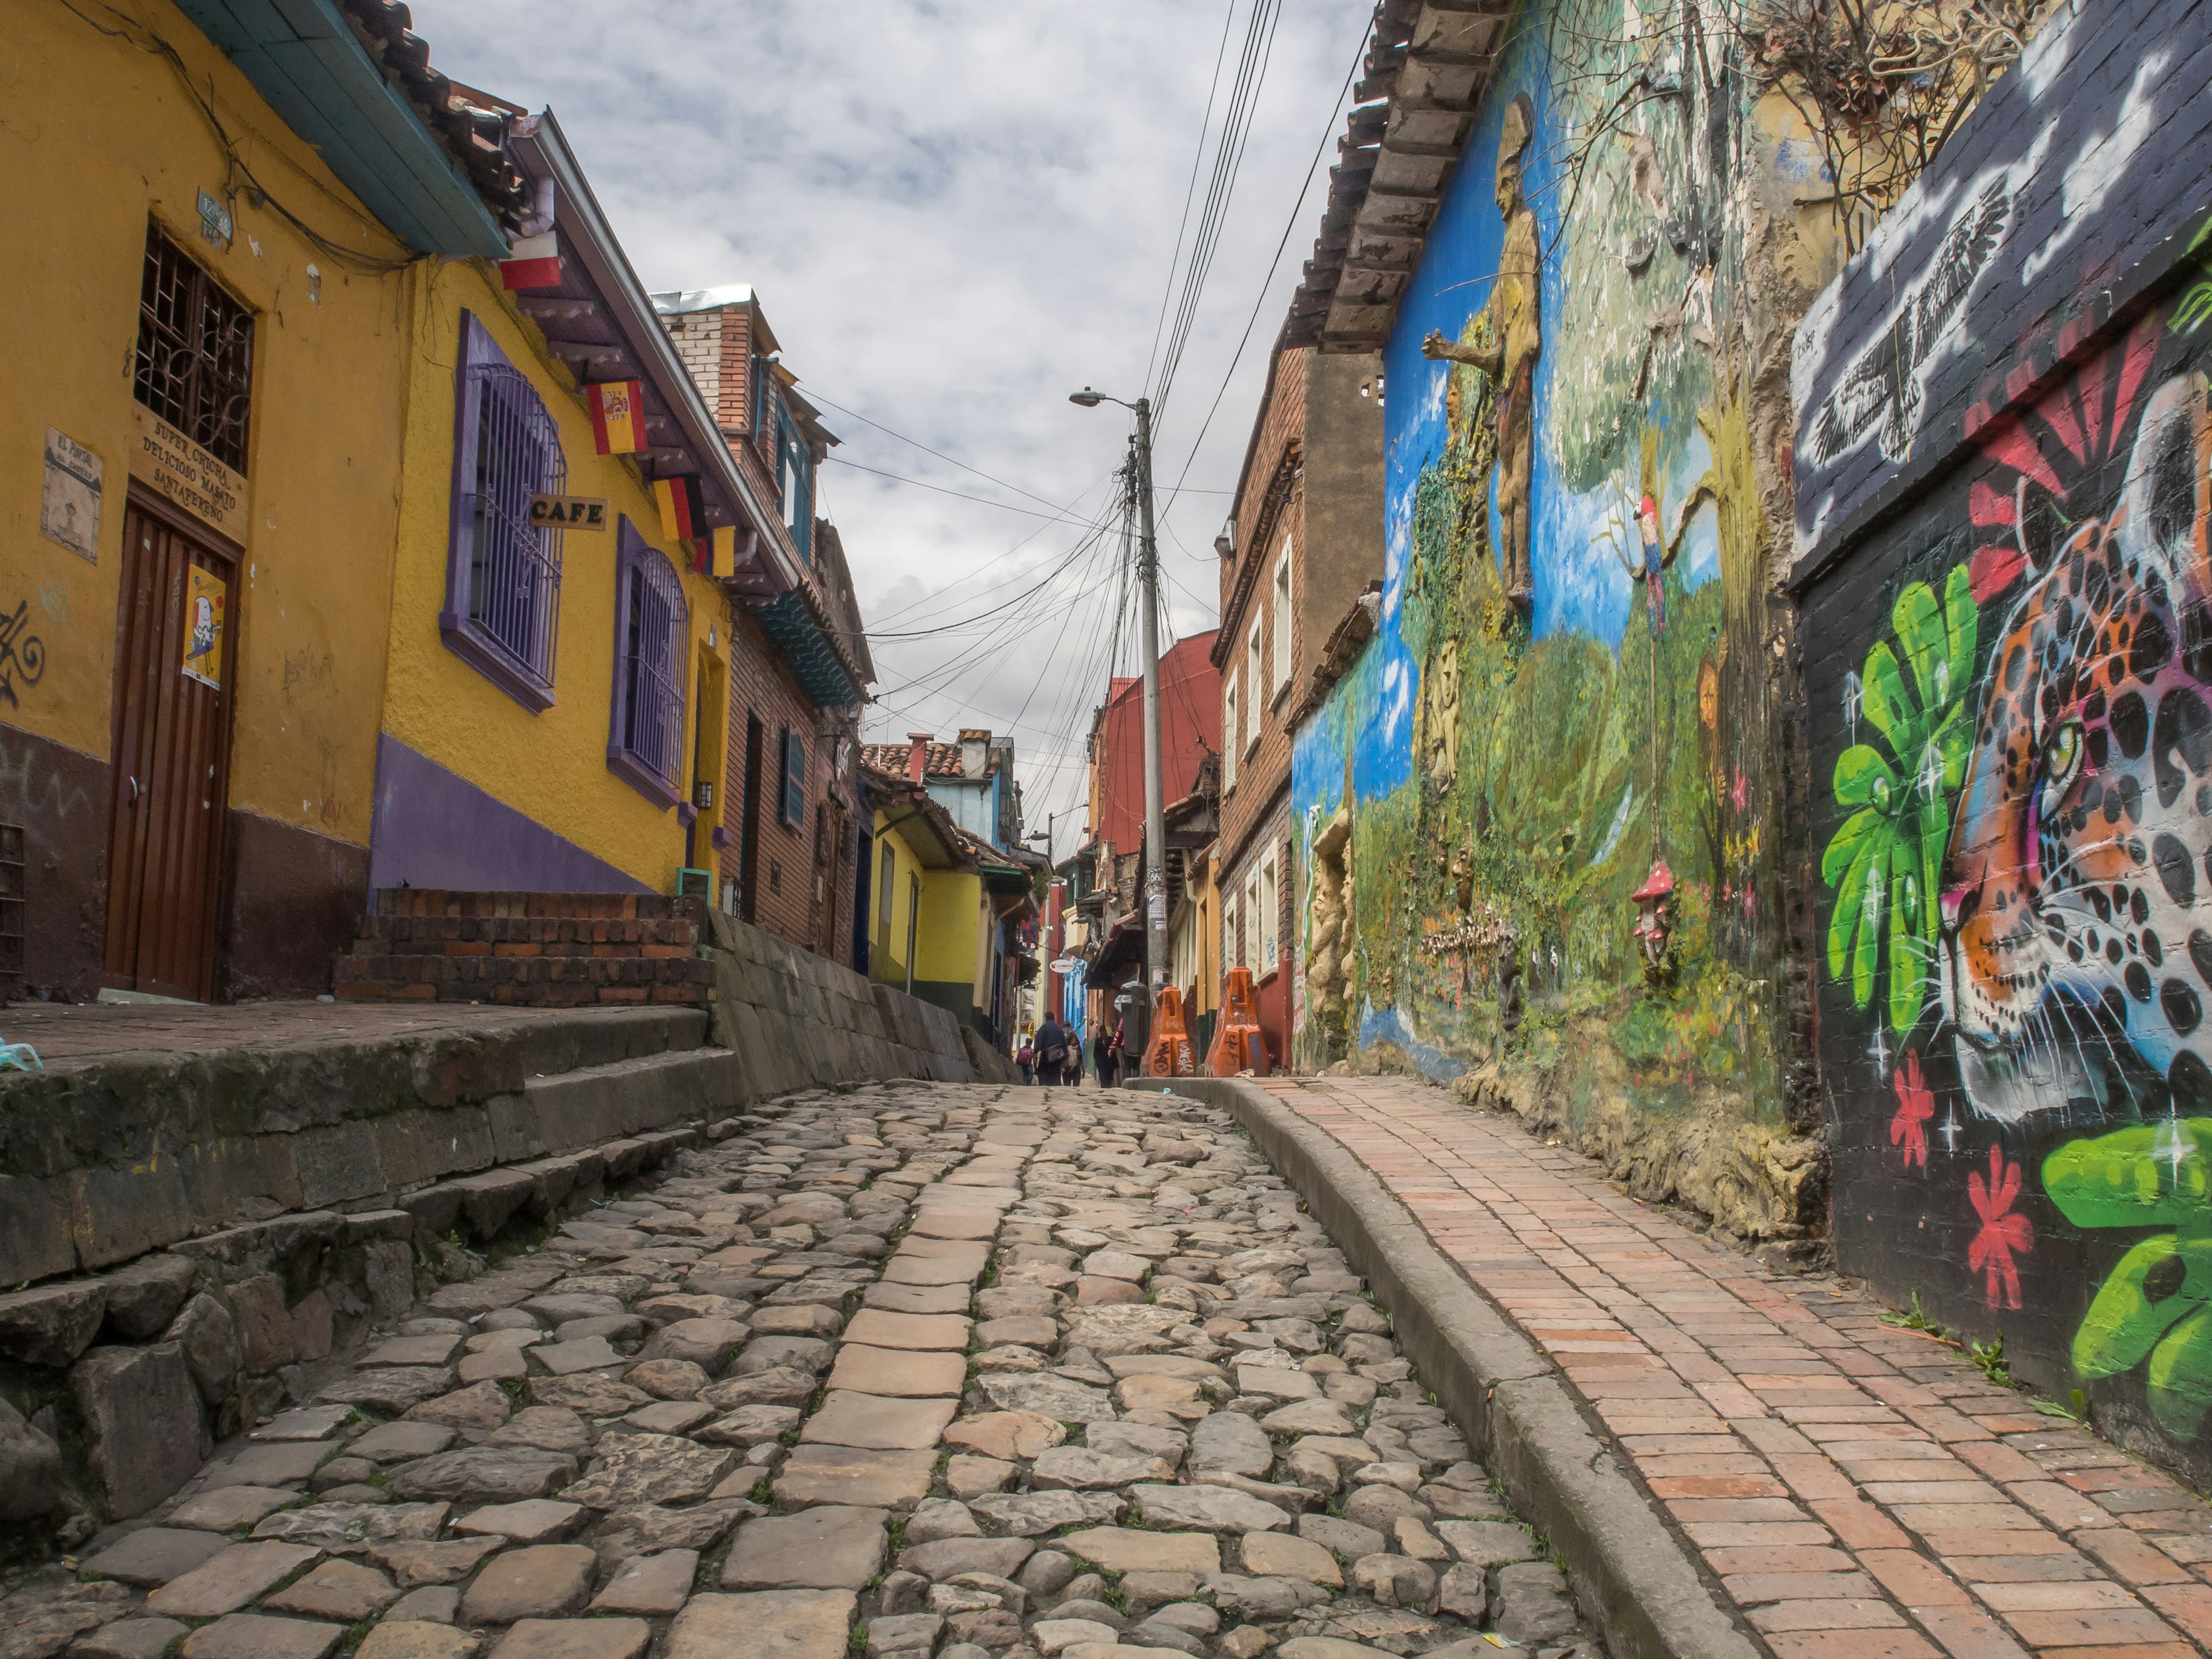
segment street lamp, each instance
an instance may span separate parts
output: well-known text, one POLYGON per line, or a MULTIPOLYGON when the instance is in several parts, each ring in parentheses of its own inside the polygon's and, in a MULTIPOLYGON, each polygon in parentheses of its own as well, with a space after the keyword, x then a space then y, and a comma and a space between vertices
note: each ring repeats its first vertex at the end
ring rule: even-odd
POLYGON ((1088 386, 1069 397, 1072 403, 1088 409, 1107 401, 1131 410, 1136 416, 1136 451, 1140 518, 1139 565, 1142 597, 1141 639, 1146 765, 1145 895, 1147 979, 1153 998, 1167 982, 1169 969, 1165 885, 1163 766, 1158 634, 1158 592, 1152 460, 1151 404, 1146 397, 1131 403, 1098 392, 1088 386))

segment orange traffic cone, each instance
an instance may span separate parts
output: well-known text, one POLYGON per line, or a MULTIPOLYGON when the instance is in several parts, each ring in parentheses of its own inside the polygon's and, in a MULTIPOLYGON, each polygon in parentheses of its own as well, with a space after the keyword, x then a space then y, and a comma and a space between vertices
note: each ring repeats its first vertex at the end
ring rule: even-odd
POLYGON ((1248 1069, 1256 1076, 1267 1075, 1269 1069, 1267 1048, 1260 1028, 1255 992, 1250 969, 1241 967, 1231 969, 1223 979, 1222 1012, 1213 1044, 1206 1060, 1208 1075, 1229 1078, 1248 1069))
POLYGON ((1194 1048, 1185 1028, 1181 991, 1172 987, 1162 990, 1152 1036, 1146 1054, 1145 1074, 1151 1076, 1196 1076, 1194 1048))

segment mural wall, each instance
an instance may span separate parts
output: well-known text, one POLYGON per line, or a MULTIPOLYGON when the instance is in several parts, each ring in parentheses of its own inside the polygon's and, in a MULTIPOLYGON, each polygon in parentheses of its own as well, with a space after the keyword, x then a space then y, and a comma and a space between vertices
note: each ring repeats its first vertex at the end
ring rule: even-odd
POLYGON ((1821 165, 1778 98, 1755 100, 1737 71, 1735 44, 1697 11, 1577 0, 1534 8, 1516 32, 1449 191, 1386 351, 1387 580, 1375 640, 1297 738, 1292 787, 1307 913, 1301 1064, 1413 1065, 1477 1099, 1512 1106, 1596 1152, 1644 1196, 1682 1197, 1742 1235, 1798 1238, 1822 1202, 1809 1096, 1793 1126, 1783 1070, 1790 1027, 1775 717, 1786 635, 1770 603, 1770 523, 1787 412, 1780 373, 1790 326, 1826 272, 1820 239, 1802 240, 1794 199, 1821 165))
POLYGON ((2206 1480, 2212 1468, 2212 105, 2201 62, 2202 10, 2176 1, 2065 15, 2052 24, 1809 316, 1798 339, 1797 542, 1804 609, 1820 902, 1820 1060, 1832 1148, 1838 1262, 1976 1337, 2000 1334, 2013 1369, 2060 1401, 2076 1389, 2103 1428, 2206 1480))

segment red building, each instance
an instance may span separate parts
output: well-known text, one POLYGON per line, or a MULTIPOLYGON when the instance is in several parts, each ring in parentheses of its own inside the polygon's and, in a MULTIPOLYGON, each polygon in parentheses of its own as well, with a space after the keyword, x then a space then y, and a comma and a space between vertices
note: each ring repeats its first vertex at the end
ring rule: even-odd
MULTIPOLYGON (((1090 1019, 1112 1019, 1114 988, 1143 975, 1146 945, 1141 913, 1146 800, 1145 709, 1141 678, 1111 679, 1106 701, 1096 712, 1090 742, 1089 837, 1077 860, 1083 889, 1074 906, 1090 924, 1086 969, 1090 1019)), ((1211 630, 1182 640, 1163 655, 1160 665, 1163 807, 1192 794, 1203 762, 1219 754, 1221 726, 1220 676, 1212 659, 1216 635, 1211 630)), ((1180 893, 1181 857, 1171 849, 1166 873, 1170 916, 1180 893)))
MULTIPOLYGON (((1110 682, 1108 698, 1095 714, 1091 741, 1090 840, 1112 843, 1117 854, 1132 854, 1142 848, 1145 821, 1144 701, 1140 678, 1115 678, 1110 682)), ((1164 805, 1191 793, 1202 758, 1220 752, 1221 711, 1220 675, 1211 659, 1216 635, 1212 630, 1182 639, 1162 655, 1160 668, 1164 805)))

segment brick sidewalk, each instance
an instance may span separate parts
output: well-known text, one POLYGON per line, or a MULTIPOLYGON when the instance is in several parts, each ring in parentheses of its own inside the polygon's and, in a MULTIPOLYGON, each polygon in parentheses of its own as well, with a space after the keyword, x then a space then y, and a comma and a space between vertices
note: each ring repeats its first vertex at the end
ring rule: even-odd
POLYGON ((1396 1079, 1273 1079, 1262 1085, 1381 1176, 1472 1282, 1553 1357, 1778 1659, 2002 1659, 2030 1652, 2069 1659, 2184 1659, 2212 1645, 2212 1510, 2166 1474, 1990 1384, 1949 1346, 1881 1322, 1881 1306, 1832 1280, 1783 1278, 1617 1191, 1589 1160, 1423 1085, 1396 1079))

